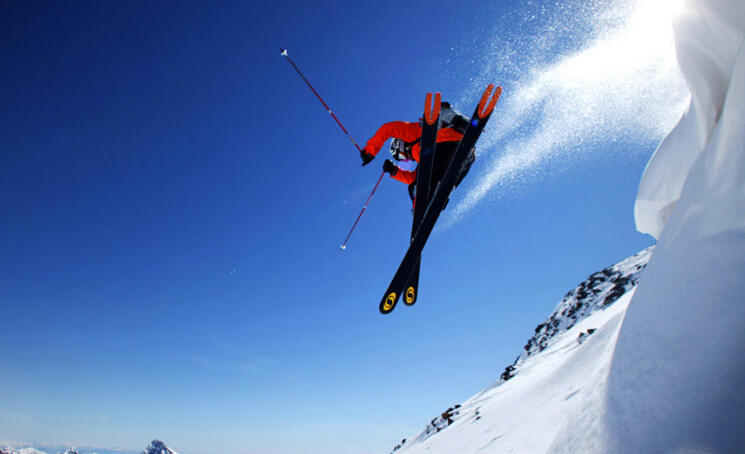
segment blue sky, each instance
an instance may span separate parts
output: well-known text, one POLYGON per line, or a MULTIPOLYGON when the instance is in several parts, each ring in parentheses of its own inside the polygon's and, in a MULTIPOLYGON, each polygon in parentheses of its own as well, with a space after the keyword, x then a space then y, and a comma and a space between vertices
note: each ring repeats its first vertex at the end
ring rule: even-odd
POLYGON ((270 3, 257 6, 242 2, 4 2, 0 8, 0 57, 4 63, 0 87, 0 213, 0 371, 0 439, 6 442, 114 446, 140 451, 155 437, 181 453, 384 453, 451 405, 463 401, 495 380, 567 291, 593 273, 653 243, 634 229, 633 205, 640 176, 659 139, 680 114, 681 82, 671 71, 669 38, 662 32, 644 42, 651 55, 623 61, 613 44, 624 33, 663 29, 654 11, 642 16, 654 21, 633 30, 633 3, 616 1, 549 3, 464 1, 270 3), (377 305, 407 246, 411 214, 405 185, 385 178, 344 251, 339 249, 380 174, 383 158, 362 169, 359 153, 280 53, 283 46, 360 145, 385 121, 419 119, 427 91, 437 91, 469 115, 486 83, 502 84, 505 91, 479 147, 479 158, 424 250, 419 303, 381 317, 377 305), (597 56, 616 55, 617 69, 597 56))

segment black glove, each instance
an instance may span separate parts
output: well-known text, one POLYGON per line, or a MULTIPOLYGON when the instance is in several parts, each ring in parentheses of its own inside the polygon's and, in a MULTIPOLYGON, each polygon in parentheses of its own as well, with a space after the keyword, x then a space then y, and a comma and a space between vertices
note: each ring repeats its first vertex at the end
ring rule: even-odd
POLYGON ((398 168, 391 160, 387 159, 384 163, 383 168, 384 172, 385 172, 389 173, 392 177, 396 175, 399 169, 398 168))
POLYGON ((361 158, 363 162, 361 166, 364 166, 370 163, 374 158, 375 157, 366 152, 363 149, 360 154, 361 154, 361 158))

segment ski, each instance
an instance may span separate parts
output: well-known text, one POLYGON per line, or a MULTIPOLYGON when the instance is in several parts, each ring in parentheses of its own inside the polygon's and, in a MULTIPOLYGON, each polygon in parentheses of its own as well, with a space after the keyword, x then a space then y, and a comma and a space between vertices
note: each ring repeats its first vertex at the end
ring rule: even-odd
MULTIPOLYGON (((417 168, 417 175, 414 202, 413 221, 411 235, 412 242, 426 211, 429 202, 430 190, 430 182, 434 161, 437 134, 439 126, 439 118, 441 103, 441 95, 438 91, 434 96, 434 108, 432 104, 432 93, 428 93, 425 100, 425 107, 422 125, 422 132, 420 144, 420 156, 417 168)), ((417 301, 419 277, 421 259, 420 255, 406 285, 403 298, 405 304, 411 306, 417 301)))
POLYGON ((431 198, 429 204, 406 253, 379 305, 379 309, 382 314, 388 314, 394 309, 409 278, 419 262, 422 251, 431 233, 442 210, 446 204, 454 186, 460 174, 462 167, 476 143, 489 119, 501 94, 501 88, 490 84, 485 90, 444 176, 431 198))

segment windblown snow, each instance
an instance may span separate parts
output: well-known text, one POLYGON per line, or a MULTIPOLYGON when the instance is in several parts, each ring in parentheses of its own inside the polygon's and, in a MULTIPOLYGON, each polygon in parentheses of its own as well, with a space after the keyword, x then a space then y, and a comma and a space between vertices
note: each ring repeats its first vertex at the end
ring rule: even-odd
MULTIPOLYGON (((469 190, 444 217, 444 225, 451 225, 462 219, 475 207, 488 200, 511 199, 530 188, 534 180, 550 178, 583 160, 612 152, 610 148, 588 145, 604 143, 610 136, 614 142, 628 140, 653 144, 660 141, 675 123, 688 102, 688 91, 675 59, 670 18, 676 0, 579 0, 555 2, 557 18, 535 19, 544 15, 551 16, 542 2, 520 2, 521 7, 530 11, 522 21, 544 21, 534 39, 527 39, 521 34, 515 36, 500 27, 492 43, 483 74, 473 85, 475 91, 467 93, 471 98, 497 74, 506 74, 506 95, 500 100, 497 119, 492 122, 479 141, 477 174, 470 178, 469 190), (561 46, 565 34, 580 29, 592 29, 585 45, 567 54, 561 46)), ((624 155, 611 158, 623 159, 644 147, 623 148, 624 155)))
POLYGON ((690 106, 659 146, 641 179, 635 210, 637 229, 658 239, 657 246, 593 276, 567 296, 529 342, 515 364, 507 368, 501 379, 474 397, 439 414, 419 434, 395 447, 396 453, 673 453, 742 453, 745 442, 745 357, 742 353, 745 338, 745 168, 745 3, 741 0, 686 0, 673 24, 678 62, 691 94, 690 106))

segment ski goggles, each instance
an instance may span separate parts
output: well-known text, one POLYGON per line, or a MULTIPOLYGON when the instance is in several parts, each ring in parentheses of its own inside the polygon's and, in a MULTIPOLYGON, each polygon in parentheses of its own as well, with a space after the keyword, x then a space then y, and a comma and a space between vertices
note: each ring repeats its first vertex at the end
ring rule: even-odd
POLYGON ((397 138, 393 138, 391 142, 391 146, 390 150, 392 157, 398 161, 411 160, 412 158, 411 150, 411 146, 406 144, 403 140, 397 138))

